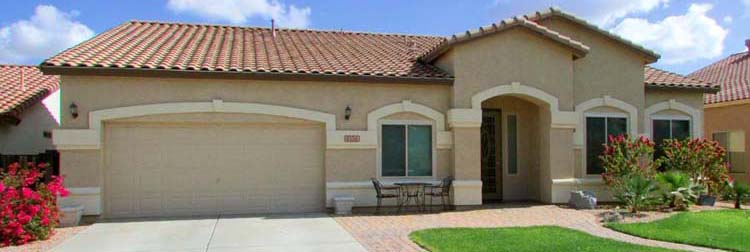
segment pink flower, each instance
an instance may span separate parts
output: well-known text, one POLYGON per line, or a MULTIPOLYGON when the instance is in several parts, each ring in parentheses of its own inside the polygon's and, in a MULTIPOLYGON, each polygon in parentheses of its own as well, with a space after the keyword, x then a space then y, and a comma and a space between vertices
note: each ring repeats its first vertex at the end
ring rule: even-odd
POLYGON ((0 181, 0 193, 2 193, 4 191, 5 187, 2 181, 0 181))

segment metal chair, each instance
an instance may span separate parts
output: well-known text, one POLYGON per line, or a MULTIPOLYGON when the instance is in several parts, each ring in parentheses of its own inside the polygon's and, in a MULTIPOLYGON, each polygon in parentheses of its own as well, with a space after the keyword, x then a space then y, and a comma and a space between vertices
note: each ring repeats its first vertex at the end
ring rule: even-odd
MULTIPOLYGON (((429 209, 432 209, 432 201, 434 197, 441 197, 441 205, 444 211, 448 209, 448 203, 450 195, 450 190, 454 179, 451 175, 442 180, 441 184, 439 185, 427 187, 429 190, 424 193, 424 197, 429 197, 429 209)), ((423 199, 423 206, 426 202, 423 199)))
POLYGON ((382 200, 384 199, 393 198, 397 199, 399 211, 401 210, 401 204, 399 199, 400 197, 400 187, 396 186, 384 186, 381 182, 374 178, 371 178, 374 187, 376 192, 377 203, 376 212, 374 213, 378 214, 382 206, 382 200), (393 193, 385 193, 382 191, 392 191, 395 190, 395 194, 393 193))

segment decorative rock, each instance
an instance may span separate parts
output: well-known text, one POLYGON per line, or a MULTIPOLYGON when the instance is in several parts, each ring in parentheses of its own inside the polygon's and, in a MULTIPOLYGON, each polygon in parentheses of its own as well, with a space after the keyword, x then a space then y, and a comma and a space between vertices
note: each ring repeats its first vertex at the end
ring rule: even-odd
POLYGON ((355 198, 354 197, 346 196, 337 196, 339 197, 334 197, 333 201, 334 201, 335 214, 340 215, 349 215, 352 213, 352 209, 355 198))
POLYGON ((589 191, 571 191, 570 196, 569 203, 568 201, 569 206, 575 209, 593 209, 597 206, 597 201, 596 197, 594 193, 589 191))
POLYGON ((624 217, 620 212, 620 208, 618 207, 616 207, 613 211, 609 212, 605 212, 603 216, 603 221, 608 223, 611 222, 619 222, 624 219, 624 217))
POLYGON ((82 215, 84 207, 83 205, 77 205, 73 206, 66 206, 60 207, 60 212, 61 216, 60 219, 60 223, 61 227, 68 227, 77 226, 80 222, 82 215))

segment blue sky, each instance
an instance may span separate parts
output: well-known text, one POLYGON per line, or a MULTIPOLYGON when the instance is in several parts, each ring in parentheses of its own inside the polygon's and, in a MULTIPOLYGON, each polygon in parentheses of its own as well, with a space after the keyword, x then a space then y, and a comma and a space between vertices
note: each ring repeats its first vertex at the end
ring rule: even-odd
POLYGON ((745 51, 744 40, 750 37, 750 0, 560 0, 526 1, 511 0, 465 1, 421 0, 401 1, 267 0, 163 0, 96 1, 92 0, 62 1, 28 1, 6 1, 0 17, 0 63, 37 64, 47 57, 128 20, 150 20, 230 24, 258 26, 270 26, 270 18, 276 19, 280 26, 326 29, 434 35, 444 36, 551 6, 556 6, 661 53, 663 57, 655 66, 680 73, 686 74, 730 54, 745 51))

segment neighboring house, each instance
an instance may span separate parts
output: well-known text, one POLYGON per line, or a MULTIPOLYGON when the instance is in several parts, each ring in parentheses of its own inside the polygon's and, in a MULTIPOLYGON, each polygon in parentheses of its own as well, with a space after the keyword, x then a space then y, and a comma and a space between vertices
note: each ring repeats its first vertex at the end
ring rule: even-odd
POLYGON ((32 155, 42 153, 54 149, 51 137, 52 129, 58 128, 59 108, 59 76, 43 75, 37 66, 0 65, 0 155, 32 155))
POLYGON ((750 129, 750 82, 750 40, 746 40, 746 46, 749 51, 733 54, 701 69, 689 75, 690 77, 721 85, 721 91, 715 94, 707 94, 704 99, 705 115, 705 135, 722 143, 728 151, 728 157, 730 164, 730 176, 750 183, 750 154, 747 145, 750 129))
POLYGON ((62 75, 62 107, 77 106, 78 118, 62 112, 62 129, 54 131, 54 141, 61 153, 61 167, 67 186, 73 188, 73 200, 87 205, 87 213, 109 217, 189 215, 196 214, 321 211, 337 195, 354 195, 356 206, 372 206, 375 200, 370 177, 388 182, 408 180, 437 181, 446 176, 455 176, 452 203, 461 206, 479 205, 484 202, 530 200, 551 203, 567 202, 570 191, 578 188, 596 191, 602 200, 610 200, 599 174, 602 170, 597 158, 607 134, 649 135, 652 130, 651 120, 671 116, 688 119, 690 136, 702 136, 702 93, 717 91, 713 87, 644 66, 657 61, 659 55, 558 10, 551 10, 518 17, 448 37, 245 27, 135 21, 122 24, 41 63, 44 73, 62 75))

